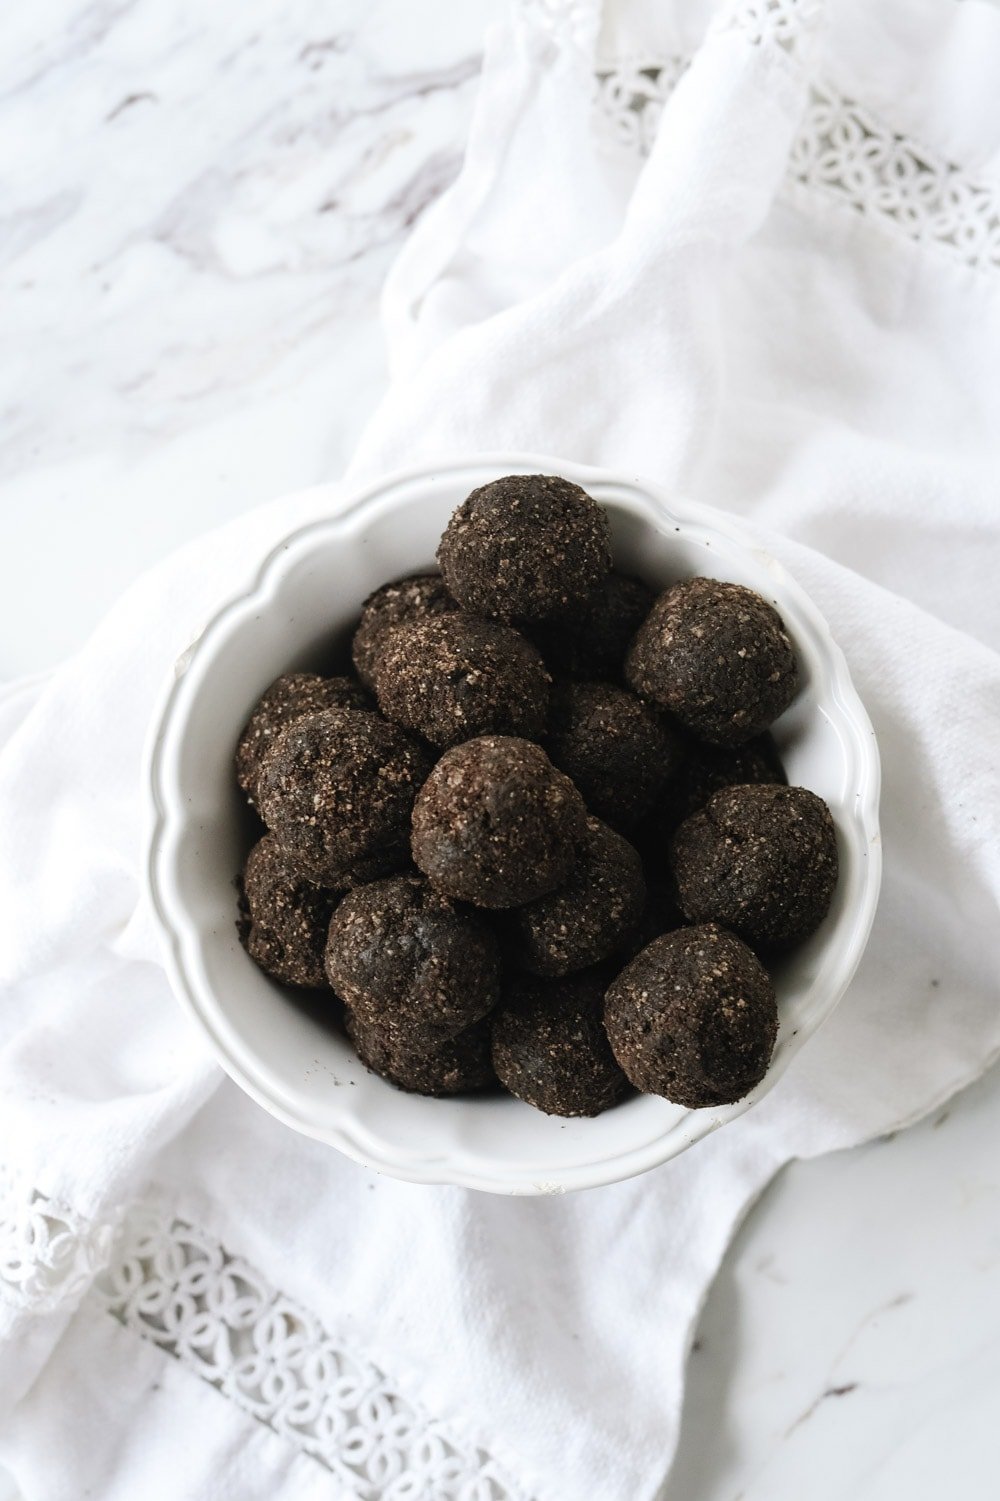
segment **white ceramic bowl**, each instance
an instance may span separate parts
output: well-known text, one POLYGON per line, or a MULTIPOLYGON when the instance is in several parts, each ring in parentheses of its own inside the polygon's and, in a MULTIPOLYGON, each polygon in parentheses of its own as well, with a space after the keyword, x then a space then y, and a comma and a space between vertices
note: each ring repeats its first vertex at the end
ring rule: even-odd
POLYGON ((719 513, 660 493, 648 483, 540 456, 496 455, 391 477, 293 535, 270 554, 237 596, 223 604, 194 647, 178 663, 150 737, 148 786, 152 804, 147 877, 174 990, 234 1081, 278 1119, 372 1167, 400 1178, 517 1194, 558 1192, 618 1181, 660 1164, 754 1105, 833 1010, 857 966, 872 924, 880 878, 878 824, 879 763, 873 731, 839 651, 818 611, 782 567, 719 513), (654 1097, 636 1097, 595 1119, 567 1120, 546 1116, 509 1097, 437 1100, 401 1093, 366 1070, 340 1035, 324 1026, 254 967, 236 939, 234 880, 252 834, 232 773, 233 748, 253 704, 270 681, 290 668, 323 668, 368 593, 385 581, 432 566, 437 540, 455 506, 476 486, 510 471, 560 473, 582 485, 610 511, 617 565, 661 586, 684 575, 709 574, 754 587, 776 605, 796 646, 803 690, 773 730, 791 781, 817 791, 833 809, 840 850, 840 878, 831 910, 820 931, 780 965, 775 975, 781 1022, 774 1058, 764 1081, 743 1102, 720 1109, 689 1111, 654 1097))

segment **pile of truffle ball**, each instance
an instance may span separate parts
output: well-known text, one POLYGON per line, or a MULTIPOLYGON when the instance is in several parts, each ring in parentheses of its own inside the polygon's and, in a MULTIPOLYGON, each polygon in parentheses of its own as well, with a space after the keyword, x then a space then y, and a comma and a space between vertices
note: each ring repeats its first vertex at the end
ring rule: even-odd
POLYGON ((827 805, 805 788, 789 787, 767 729, 797 693, 797 660, 778 613, 751 589, 705 577, 683 578, 659 593, 613 570, 608 517, 586 492, 558 476, 509 476, 474 490, 453 515, 438 547, 439 572, 387 584, 367 599, 351 643, 355 676, 284 675, 268 689, 253 712, 236 749, 237 780, 267 829, 247 858, 241 881, 240 933, 251 959, 281 983, 321 991, 367 1067, 401 1088, 439 1097, 501 1087, 542 1111, 565 1116, 596 1116, 637 1088, 693 1109, 740 1100, 765 1076, 779 1027, 774 988, 764 963, 810 935, 828 911, 837 876, 836 834, 827 805))

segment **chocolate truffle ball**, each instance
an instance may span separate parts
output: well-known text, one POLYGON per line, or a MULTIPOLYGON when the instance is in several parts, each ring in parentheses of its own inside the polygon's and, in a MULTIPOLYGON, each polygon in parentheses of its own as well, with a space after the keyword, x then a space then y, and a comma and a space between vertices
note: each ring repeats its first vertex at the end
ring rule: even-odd
POLYGON ((637 578, 611 572, 597 587, 577 614, 563 623, 537 624, 530 632, 550 670, 561 675, 593 681, 615 681, 620 678, 626 653, 633 637, 653 606, 655 592, 637 578))
POLYGON ((325 678, 310 672, 287 673, 275 680, 258 701, 239 739, 235 757, 237 781, 252 803, 256 801, 261 764, 275 737, 289 724, 305 714, 325 709, 350 708, 371 708, 371 701, 361 685, 348 677, 325 678))
POLYGON ((453 514, 436 554, 449 590, 466 610, 510 622, 564 619, 583 607, 611 566, 610 529, 605 511, 581 488, 557 476, 512 475, 475 489, 453 514))
POLYGON ((366 598, 352 642, 352 657, 358 676, 366 686, 373 689, 375 668, 389 634, 399 626, 443 614, 458 608, 439 573, 415 576, 384 585, 366 598))
POLYGON ((424 877, 403 875, 356 888, 341 901, 330 925, 326 951, 326 969, 331 984, 363 1025, 380 1029, 390 1047, 426 1048, 460 1032, 489 1012, 499 1000, 500 958, 497 940, 483 918, 436 891, 424 877))
POLYGON ((640 857, 631 844, 601 821, 590 816, 578 848, 577 859, 565 883, 552 892, 517 909, 510 918, 510 936, 513 958, 525 969, 536 975, 557 977, 595 965, 612 954, 642 914, 646 893, 640 857))
POLYGON ((767 785, 729 787, 713 795, 704 808, 682 823, 676 834, 672 853, 681 906, 691 922, 719 922, 756 947, 771 951, 787 948, 814 932, 827 913, 838 876, 838 855, 834 825, 829 809, 820 797, 805 788, 767 785))
POLYGON ((637 693, 670 712, 699 738, 720 746, 739 746, 768 727, 791 702, 797 689, 797 669, 792 647, 779 615, 758 593, 738 585, 700 577, 679 581, 660 595, 629 649, 625 666, 626 680, 637 693))
POLYGON ((618 949, 622 963, 629 961, 656 938, 685 924, 686 920, 679 904, 675 882, 671 879, 649 879, 647 873, 646 884, 646 900, 637 922, 627 931, 618 949))
POLYGON ((273 835, 267 834, 249 851, 241 883, 239 936, 250 957, 266 973, 284 983, 298 987, 321 988, 327 985, 324 956, 328 927, 340 894, 317 885, 302 876, 288 861, 273 835))
POLYGON ((600 974, 586 972, 553 981, 521 976, 509 982, 502 1005, 492 1019, 493 1064, 499 1080, 511 1094, 549 1115, 594 1117, 616 1104, 629 1092, 628 1082, 612 1053, 602 1022, 604 980, 600 974))
POLYGON ((587 817, 584 802, 569 778, 554 768, 542 748, 519 737, 481 736, 443 754, 421 790, 413 810, 412 849, 415 862, 438 889, 455 898, 488 908, 512 908, 554 890, 569 876, 587 817))
POLYGON ((656 715, 627 690, 608 684, 564 682, 555 686, 551 696, 548 729, 543 743, 553 763, 573 779, 591 812, 627 832, 650 812, 680 764, 683 756, 677 736, 659 721, 656 715))
POLYGON ((396 627, 386 638, 373 673, 379 707, 386 716, 443 749, 487 732, 538 737, 545 727, 550 679, 537 649, 511 628, 458 611, 396 627))
POLYGON ((347 709, 327 710, 299 718, 280 733, 264 758, 259 784, 259 804, 263 819, 288 858, 303 874, 319 883, 341 888, 398 870, 408 862, 408 825, 414 799, 431 766, 431 755, 396 725, 391 725, 374 712, 347 709))
POLYGON ((368 1069, 405 1091, 436 1097, 443 1097, 482 1091, 495 1086, 497 1082, 491 1059, 491 1032, 488 1020, 480 1022, 454 1036, 429 1047, 414 1047, 411 1043, 389 1038, 382 1029, 365 1024, 349 1007, 345 1013, 345 1029, 361 1060, 368 1069))
POLYGON ((691 1109, 736 1102, 752 1090, 765 1075, 773 1050, 779 1022, 771 979, 753 952, 732 934, 713 924, 679 929, 654 940, 622 972, 607 990, 604 1019, 614 1056, 636 1088, 691 1109))

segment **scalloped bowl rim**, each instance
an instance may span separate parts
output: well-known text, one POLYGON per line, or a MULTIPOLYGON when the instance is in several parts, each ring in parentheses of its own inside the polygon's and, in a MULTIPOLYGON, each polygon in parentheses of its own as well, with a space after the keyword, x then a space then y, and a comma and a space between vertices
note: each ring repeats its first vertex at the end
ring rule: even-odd
POLYGON ((851 680, 847 662, 817 607, 779 562, 759 545, 749 528, 703 504, 665 495, 656 482, 536 454, 486 453, 398 470, 353 492, 345 501, 342 486, 313 486, 314 494, 331 496, 332 513, 303 524, 270 549, 249 580, 219 607, 193 644, 178 659, 163 690, 148 736, 143 780, 147 814, 146 891, 162 943, 165 967, 173 990, 231 1078, 260 1105, 291 1128, 330 1145, 361 1164, 409 1182, 456 1185, 505 1194, 557 1193, 621 1181, 661 1164, 749 1110, 772 1089, 802 1047, 830 1015, 847 989, 867 942, 877 906, 881 874, 881 845, 878 821, 880 765, 873 727, 851 680), (635 512, 687 534, 721 537, 766 569, 770 584, 791 603, 811 634, 814 656, 825 665, 827 697, 839 711, 838 728, 854 746, 858 772, 852 812, 838 820, 838 836, 865 860, 859 899, 841 923, 851 922, 849 934, 811 988, 816 992, 808 1023, 779 1041, 766 1076, 745 1099, 724 1108, 690 1111, 666 1130, 609 1155, 530 1170, 465 1150, 460 1144, 443 1155, 374 1132, 352 1115, 348 1091, 341 1091, 339 1121, 320 1125, 277 1093, 246 1058, 237 1058, 218 1026, 218 1002, 192 962, 198 935, 178 880, 177 851, 185 816, 183 789, 169 735, 195 706, 194 669, 274 598, 283 579, 320 539, 347 529, 364 511, 374 515, 395 504, 410 485, 444 476, 482 483, 486 476, 512 472, 559 473, 590 490, 608 486, 630 494, 635 512))

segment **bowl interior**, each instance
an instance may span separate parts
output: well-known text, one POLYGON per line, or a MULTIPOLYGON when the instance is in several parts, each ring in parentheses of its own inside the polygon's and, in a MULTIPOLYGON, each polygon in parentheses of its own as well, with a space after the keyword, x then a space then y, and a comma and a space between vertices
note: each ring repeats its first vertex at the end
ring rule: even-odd
POLYGON ((797 1047, 835 1005, 861 953, 874 906, 877 766, 870 726, 851 688, 844 664, 813 607, 775 562, 730 533, 727 523, 691 507, 668 508, 644 488, 559 464, 558 471, 583 482, 611 513, 617 566, 658 585, 699 572, 750 585, 776 604, 796 644, 803 690, 773 730, 791 782, 811 787, 829 803, 838 827, 842 872, 831 911, 821 929, 774 972, 782 1027, 769 1077, 749 1101, 717 1110, 690 1112, 658 1098, 637 1096, 595 1120, 551 1119, 508 1097, 438 1101, 404 1094, 366 1072, 315 996, 295 1001, 251 964, 237 940, 234 879, 257 830, 233 782, 233 748, 255 700, 277 674, 300 667, 330 672, 344 667, 351 624, 367 594, 387 580, 433 567, 436 542, 452 511, 473 486, 500 473, 537 464, 502 465, 464 466, 400 480, 295 535, 266 562, 256 580, 212 621, 173 685, 153 743, 151 771, 155 810, 150 871, 153 904, 165 934, 172 980, 234 1078, 279 1118, 377 1168, 421 1181, 447 1181, 510 1192, 545 1192, 612 1181, 663 1160, 737 1114, 772 1084, 797 1047))

